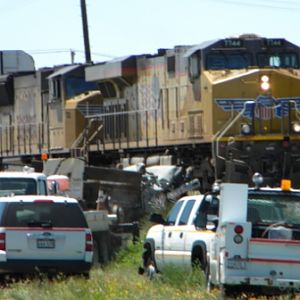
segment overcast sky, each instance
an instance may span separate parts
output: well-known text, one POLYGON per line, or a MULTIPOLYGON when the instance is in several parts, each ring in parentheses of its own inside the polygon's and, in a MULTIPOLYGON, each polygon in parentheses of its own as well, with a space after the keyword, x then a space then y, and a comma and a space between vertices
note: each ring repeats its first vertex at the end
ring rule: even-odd
MULTIPOLYGON (((177 45, 193 45, 208 40, 233 36, 243 33, 252 33, 271 38, 285 38, 294 43, 300 45, 299 21, 300 17, 300 0, 86 0, 91 54, 93 62, 105 61, 113 58, 132 54, 155 53, 158 48, 171 48, 177 45)), ((81 63, 85 62, 80 0, 0 0, 0 22, 1 50, 24 50, 33 56, 37 68, 62 64, 67 64, 71 62, 71 50, 75 51, 75 62, 81 63)))

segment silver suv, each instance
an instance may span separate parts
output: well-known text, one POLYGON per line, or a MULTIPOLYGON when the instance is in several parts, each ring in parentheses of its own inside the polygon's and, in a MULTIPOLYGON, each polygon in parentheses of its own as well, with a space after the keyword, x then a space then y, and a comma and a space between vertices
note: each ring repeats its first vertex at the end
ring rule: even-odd
POLYGON ((28 274, 37 272, 75 274, 81 274, 88 275, 91 267, 93 246, 93 242, 91 230, 88 227, 86 220, 78 202, 76 199, 54 196, 40 196, 24 196, 0 197, 0 274, 19 273, 24 273, 28 274))

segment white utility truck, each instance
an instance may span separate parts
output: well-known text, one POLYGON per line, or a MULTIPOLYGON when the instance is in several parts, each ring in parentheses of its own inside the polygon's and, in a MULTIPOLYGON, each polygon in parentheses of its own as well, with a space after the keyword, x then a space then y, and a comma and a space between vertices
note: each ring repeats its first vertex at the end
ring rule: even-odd
MULTIPOLYGON (((99 209, 84 210, 83 213, 86 219, 87 223, 93 234, 93 263, 107 263, 116 249, 120 247, 122 243, 129 239, 133 233, 134 235, 138 235, 138 223, 133 223, 119 224, 118 219, 116 214, 109 214, 107 210, 103 207, 99 209)), ((6 171, 0 172, 0 196, 33 195, 47 195, 51 194, 51 184, 56 182, 55 194, 58 194, 66 196, 69 185, 67 176, 53 175, 47 177, 44 173, 36 172, 31 168, 25 166, 22 171, 6 171)))
MULTIPOLYGON (((268 294, 298 292, 300 288, 300 191, 292 189, 289 180, 283 180, 280 188, 261 188, 257 185, 254 189, 245 184, 225 183, 221 184, 220 197, 219 223, 214 237, 211 241, 208 259, 208 267, 206 271, 208 287, 218 286, 226 296, 241 292, 251 291, 257 294, 268 294)), ((260 176, 256 175, 257 182, 261 182, 260 176)))

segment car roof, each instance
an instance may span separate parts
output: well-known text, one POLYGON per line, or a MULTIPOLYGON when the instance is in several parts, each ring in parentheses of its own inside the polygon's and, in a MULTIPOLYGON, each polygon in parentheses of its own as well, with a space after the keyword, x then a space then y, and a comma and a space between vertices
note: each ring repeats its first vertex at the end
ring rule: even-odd
POLYGON ((35 179, 42 178, 46 178, 46 175, 42 173, 34 172, 26 172, 18 171, 8 172, 4 171, 6 172, 0 172, 0 178, 30 178, 35 179))
POLYGON ((78 202, 75 198, 71 198, 62 196, 57 196, 35 195, 15 195, 17 196, 4 197, 0 197, 0 203, 5 202, 18 202, 31 203, 38 202, 40 203, 45 202, 45 203, 50 201, 56 203, 78 203, 78 202))

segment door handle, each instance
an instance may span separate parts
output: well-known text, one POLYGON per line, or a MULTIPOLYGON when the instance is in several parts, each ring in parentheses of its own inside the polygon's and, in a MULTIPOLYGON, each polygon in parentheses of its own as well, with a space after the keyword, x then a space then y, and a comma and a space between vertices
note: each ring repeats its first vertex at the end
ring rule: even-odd
POLYGON ((169 239, 172 235, 172 232, 169 232, 168 235, 169 239))
POLYGON ((180 233, 180 238, 184 237, 183 236, 183 232, 180 233))

